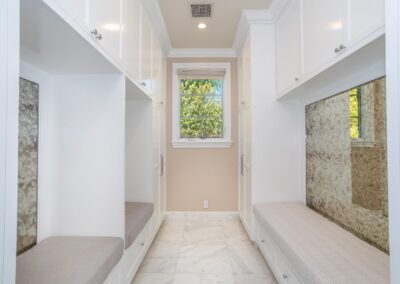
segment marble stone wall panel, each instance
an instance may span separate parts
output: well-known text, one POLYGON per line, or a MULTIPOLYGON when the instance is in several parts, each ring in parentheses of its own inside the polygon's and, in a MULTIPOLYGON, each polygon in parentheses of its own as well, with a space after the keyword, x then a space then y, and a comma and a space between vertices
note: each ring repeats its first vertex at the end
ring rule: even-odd
POLYGON ((39 85, 33 82, 20 78, 19 123, 19 143, 18 147, 19 151, 18 172, 18 205, 17 228, 17 253, 21 253, 36 244, 37 236, 37 205, 38 183, 38 125, 39 89, 39 85))

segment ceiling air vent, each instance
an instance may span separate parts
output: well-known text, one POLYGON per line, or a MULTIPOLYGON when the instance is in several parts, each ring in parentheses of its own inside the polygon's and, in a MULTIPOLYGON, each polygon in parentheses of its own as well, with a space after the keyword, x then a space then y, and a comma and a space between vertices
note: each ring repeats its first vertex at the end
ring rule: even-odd
POLYGON ((191 7, 192 17, 196 18, 200 18, 211 17, 211 4, 191 4, 191 7))

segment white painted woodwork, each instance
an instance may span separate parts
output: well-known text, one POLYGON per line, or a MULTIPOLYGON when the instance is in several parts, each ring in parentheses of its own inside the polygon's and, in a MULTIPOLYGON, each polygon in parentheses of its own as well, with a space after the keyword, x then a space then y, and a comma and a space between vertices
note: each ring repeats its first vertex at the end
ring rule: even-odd
POLYGON ((123 0, 90 0, 89 8, 89 21, 90 33, 97 29, 99 39, 95 34, 93 35, 95 39, 112 57, 118 61, 122 60, 122 35, 124 23, 123 22, 123 0))
POLYGON ((138 82, 140 81, 140 42, 141 25, 140 10, 140 0, 126 0, 125 20, 125 24, 126 56, 126 70, 129 76, 134 80, 138 82))
POLYGON ((141 6, 141 32, 140 41, 141 47, 140 45, 141 50, 140 55, 140 82, 147 91, 151 93, 152 75, 152 28, 149 19, 145 10, 143 6, 141 6))
POLYGON ((386 82, 387 90, 386 94, 387 98, 387 131, 388 137, 387 142, 388 156, 388 187, 389 219, 390 255, 391 266, 391 282, 396 284, 400 282, 400 255, 400 190, 399 192, 400 184, 400 100, 400 68, 399 64, 400 58, 400 4, 398 0, 386 0, 386 69, 387 75, 386 82))
POLYGON ((88 30, 89 26, 89 6, 90 0, 51 0, 49 1, 53 1, 56 3, 78 24, 85 29, 88 30))
POLYGON ((301 23, 300 0, 288 0, 285 9, 280 16, 276 23, 276 51, 277 73, 277 82, 278 92, 282 92, 299 81, 302 74, 301 66, 302 62, 301 31, 301 23))
POLYGON ((20 18, 19 13, 19 1, 9 0, 0 0, 0 110, 0 218, 0 283, 6 284, 15 282, 16 237, 17 215, 18 167, 18 149, 19 85, 18 77, 19 73, 19 22, 20 18))
POLYGON ((385 0, 348 0, 348 5, 347 38, 348 44, 351 45, 361 40, 366 37, 372 32, 377 30, 385 25, 385 0))
POLYGON ((321 1, 317 0, 302 0, 303 38, 304 64, 305 73, 311 72, 321 67, 326 62, 337 55, 334 49, 338 47, 342 44, 345 44, 345 38, 343 30, 343 27, 346 23, 346 0, 326 1, 321 6, 321 1))
POLYGON ((250 24, 249 25, 247 40, 242 44, 240 63, 239 98, 246 98, 241 106, 239 122, 240 126, 239 135, 239 143, 240 155, 244 155, 244 176, 239 177, 240 185, 239 209, 241 219, 253 240, 255 237, 255 226, 252 208, 255 203, 274 201, 292 201, 305 202, 305 192, 301 192, 301 162, 300 133, 299 129, 302 109, 295 103, 279 102, 275 100, 276 93, 275 52, 275 29, 273 24, 250 24))

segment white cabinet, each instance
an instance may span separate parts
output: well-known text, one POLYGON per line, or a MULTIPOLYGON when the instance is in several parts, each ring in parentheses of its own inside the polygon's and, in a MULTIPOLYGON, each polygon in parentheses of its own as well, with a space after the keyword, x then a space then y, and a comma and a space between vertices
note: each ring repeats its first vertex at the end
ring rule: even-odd
MULTIPOLYGON (((89 6, 89 0, 52 0, 56 3, 67 13, 69 17, 70 17, 78 24, 82 27, 86 29, 88 28, 89 20, 88 16, 89 6)), ((45 0, 46 3, 49 0, 45 0)))
POLYGON ((100 45, 115 59, 119 61, 122 60, 122 42, 123 20, 122 14, 123 0, 91 0, 89 5, 90 9, 89 24, 91 32, 100 45))
POLYGON ((125 65, 126 71, 132 80, 139 81, 140 79, 140 40, 141 22, 140 15, 141 13, 140 0, 126 0, 125 21, 125 61, 125 65))
POLYGON ((277 73, 277 82, 278 92, 282 92, 299 81, 301 74, 301 27, 300 0, 288 0, 287 5, 277 21, 276 26, 276 51, 277 73))
POLYGON ((276 57, 277 77, 276 82, 279 98, 291 92, 301 85, 361 48, 365 46, 384 34, 385 14, 385 0, 328 0, 324 1, 316 0, 288 0, 276 23, 276 57))
POLYGON ((147 91, 151 93, 152 71, 152 27, 146 12, 142 5, 141 12, 141 29, 140 46, 141 50, 140 55, 140 83, 147 91))
POLYGON ((348 45, 354 44, 366 37, 373 32, 384 26, 385 22, 385 0, 348 0, 348 15, 349 23, 347 31, 348 39, 348 45))
POLYGON ((346 18, 346 0, 329 0, 321 2, 320 0, 303 0, 303 37, 304 67, 305 73, 312 72, 323 66, 328 61, 337 55, 337 48, 342 44, 344 44, 344 33, 343 28, 346 18))

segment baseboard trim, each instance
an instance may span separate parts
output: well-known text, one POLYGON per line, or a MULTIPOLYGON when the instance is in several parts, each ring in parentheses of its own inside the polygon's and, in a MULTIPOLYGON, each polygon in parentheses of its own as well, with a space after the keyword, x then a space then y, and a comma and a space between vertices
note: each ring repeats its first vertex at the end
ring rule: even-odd
POLYGON ((201 211, 168 211, 167 213, 166 211, 166 216, 165 220, 179 220, 208 221, 232 221, 239 220, 239 213, 235 211, 209 211, 205 212, 201 211))

